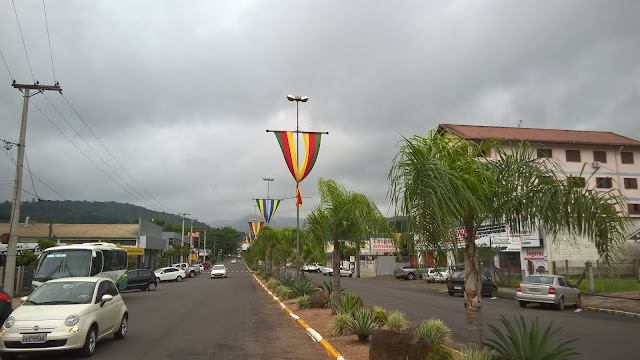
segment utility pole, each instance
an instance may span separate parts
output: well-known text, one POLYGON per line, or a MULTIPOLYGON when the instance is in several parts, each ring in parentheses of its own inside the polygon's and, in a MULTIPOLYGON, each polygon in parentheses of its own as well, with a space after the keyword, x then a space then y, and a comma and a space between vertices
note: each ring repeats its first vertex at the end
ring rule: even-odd
POLYGON ((190 236, 189 234, 190 243, 189 258, 187 262, 190 263, 191 263, 191 259, 193 250, 194 249, 193 236, 193 218, 191 218, 190 221, 190 236))
POLYGON ((13 87, 23 92, 23 106, 17 156, 13 197, 10 227, 10 235, 7 248, 5 276, 4 279, 4 289, 12 298, 15 292, 15 278, 17 249, 21 199, 23 166, 25 147, 28 108, 30 96, 33 96, 48 90, 62 92, 58 82, 54 85, 40 85, 38 81, 34 84, 17 84, 15 79, 12 84, 13 87), (34 94, 30 95, 30 90, 37 90, 34 94))
POLYGON ((203 259, 202 263, 206 262, 206 244, 207 232, 207 228, 205 228, 204 233, 204 238, 203 255, 203 259))
MULTIPOLYGON (((184 246, 184 236, 185 216, 186 216, 191 214, 181 213, 183 214, 178 214, 182 216, 182 224, 181 241, 181 246, 184 246)), ((184 258, 182 255, 181 258, 180 262, 184 262, 184 258)))

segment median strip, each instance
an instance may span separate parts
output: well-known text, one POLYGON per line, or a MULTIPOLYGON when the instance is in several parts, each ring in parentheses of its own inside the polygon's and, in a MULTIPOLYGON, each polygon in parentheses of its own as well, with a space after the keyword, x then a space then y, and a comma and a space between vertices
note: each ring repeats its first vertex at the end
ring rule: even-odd
POLYGON ((640 314, 636 313, 628 312, 624 311, 607 309, 592 307, 585 307, 584 310, 586 310, 596 312, 601 312, 629 317, 640 319, 640 314))
POLYGON ((256 280, 269 294, 293 320, 297 322, 307 333, 312 339, 320 344, 330 356, 337 360, 344 360, 344 357, 339 354, 320 334, 303 321, 300 317, 296 315, 283 303, 262 283, 255 274, 253 275, 256 280))

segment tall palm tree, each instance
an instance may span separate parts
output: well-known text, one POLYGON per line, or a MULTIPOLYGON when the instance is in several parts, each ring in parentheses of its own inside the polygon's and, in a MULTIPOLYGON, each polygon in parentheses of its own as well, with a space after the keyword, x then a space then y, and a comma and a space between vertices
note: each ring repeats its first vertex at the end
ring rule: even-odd
POLYGON ((305 218, 306 234, 311 244, 323 244, 327 241, 333 241, 333 300, 335 304, 339 304, 340 294, 340 248, 341 242, 349 241, 355 243, 358 248, 362 237, 367 235, 372 231, 391 234, 392 232, 386 220, 382 215, 376 205, 363 194, 350 191, 333 180, 324 180, 320 177, 318 185, 321 201, 305 218))
POLYGON ((613 190, 604 192, 572 185, 558 164, 548 159, 537 158, 535 149, 525 143, 510 144, 508 148, 503 148, 497 140, 476 143, 457 138, 451 138, 433 130, 427 138, 416 136, 404 139, 389 173, 390 188, 388 194, 398 214, 410 217, 408 223, 414 226, 413 232, 432 247, 446 247, 455 239, 452 235, 460 226, 466 231, 464 254, 465 276, 465 309, 468 341, 474 346, 480 346, 483 341, 481 303, 481 272, 475 240, 477 231, 482 224, 506 224, 516 231, 529 231, 539 224, 543 225, 547 234, 554 237, 562 231, 574 236, 585 236, 594 243, 604 262, 613 260, 620 252, 629 223, 621 205, 623 198, 613 190), (477 155, 487 150, 495 152, 495 158, 484 158, 477 155))

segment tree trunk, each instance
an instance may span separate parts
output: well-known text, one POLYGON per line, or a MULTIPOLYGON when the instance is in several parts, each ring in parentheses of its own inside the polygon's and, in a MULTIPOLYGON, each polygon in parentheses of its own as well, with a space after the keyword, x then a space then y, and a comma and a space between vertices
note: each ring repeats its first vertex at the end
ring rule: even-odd
POLYGON ((355 267, 354 272, 355 278, 360 278, 360 245, 359 240, 356 245, 355 267))
POLYGON ((333 285, 332 316, 337 314, 336 307, 340 302, 340 254, 339 250, 340 246, 340 242, 337 238, 334 242, 333 259, 332 258, 333 271, 332 276, 333 285))
POLYGON ((466 323, 468 341, 473 348, 481 348, 483 339, 483 325, 481 307, 482 272, 480 268, 478 260, 477 247, 475 243, 476 232, 475 228, 467 229, 467 235, 465 241, 464 261, 465 269, 465 286, 464 288, 466 323))

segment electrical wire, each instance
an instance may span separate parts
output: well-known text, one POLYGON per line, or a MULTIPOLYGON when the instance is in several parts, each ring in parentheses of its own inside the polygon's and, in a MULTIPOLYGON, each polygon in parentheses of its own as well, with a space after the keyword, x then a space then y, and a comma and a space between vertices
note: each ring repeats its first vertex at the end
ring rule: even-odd
POLYGON ((52 53, 52 49, 51 45, 49 29, 48 23, 48 19, 46 9, 45 0, 43 0, 43 7, 45 20, 47 33, 48 40, 50 52, 50 56, 52 69, 54 84, 57 83, 56 79, 55 70, 52 53))
MULTIPOLYGON (((66 199, 56 191, 52 188, 45 182, 36 175, 32 173, 30 169, 27 169, 28 172, 50 190, 62 199, 66 201, 68 199, 66 199)), ((17 166, 17 161, 10 156, 9 152, 5 149, 2 149, 9 158, 13 164, 17 166)), ((15 183, 15 179, 14 180, 10 180, 15 183)), ((40 199, 36 194, 35 196, 39 199, 40 199)), ((34 187, 34 192, 35 190, 35 185, 34 187)), ((24 171, 24 167, 23 165, 23 169, 24 171)))
POLYGON ((178 212, 166 206, 158 200, 139 183, 124 167, 115 157, 102 142, 92 130, 76 110, 69 101, 64 95, 65 94, 60 93, 63 98, 78 117, 91 133, 114 160, 133 181, 151 198, 157 202, 161 207, 166 209, 173 213, 178 213, 178 212))
POLYGON ((33 174, 30 169, 30 168, 26 151, 24 153, 27 166, 27 170, 30 176, 30 177, 32 184, 33 189, 37 199, 41 198, 37 195, 37 191, 33 180, 33 174))
POLYGON ((11 80, 13 80, 14 79, 9 69, 8 65, 4 56, 0 48, 0 57, 2 57, 2 59, 5 65, 5 67, 8 73, 11 80))
POLYGON ((12 2, 15 15, 20 34, 22 41, 25 53, 30 71, 32 78, 35 83, 35 78, 30 61, 27 50, 26 45, 18 17, 17 11, 14 0, 11 0, 12 2))

